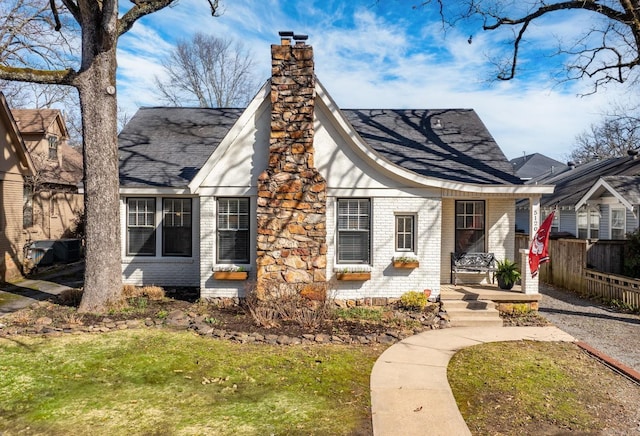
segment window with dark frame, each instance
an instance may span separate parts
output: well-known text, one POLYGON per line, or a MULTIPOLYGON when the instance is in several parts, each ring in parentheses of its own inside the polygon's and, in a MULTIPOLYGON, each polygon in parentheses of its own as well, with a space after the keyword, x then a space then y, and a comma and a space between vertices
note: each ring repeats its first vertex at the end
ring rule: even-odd
POLYGON ((369 199, 338 199, 338 212, 337 216, 338 220, 337 226, 338 234, 337 263, 359 263, 366 264, 370 263, 370 254, 371 204, 369 199))
POLYGON ((162 232, 163 256, 192 256, 192 200, 189 198, 163 198, 163 225, 162 232))
POLYGON ((414 215, 396 215, 395 219, 396 223, 396 245, 395 250, 399 252, 414 252, 414 231, 415 219, 414 215))
POLYGON ((485 203, 483 200, 471 201, 464 201, 460 200, 455 203, 456 216, 455 239, 455 252, 486 252, 485 239, 485 203))
POLYGON ((150 256, 155 255, 155 198, 127 198, 127 255, 150 256))
POLYGON ((249 198, 219 198, 217 202, 217 263, 249 263, 249 198))

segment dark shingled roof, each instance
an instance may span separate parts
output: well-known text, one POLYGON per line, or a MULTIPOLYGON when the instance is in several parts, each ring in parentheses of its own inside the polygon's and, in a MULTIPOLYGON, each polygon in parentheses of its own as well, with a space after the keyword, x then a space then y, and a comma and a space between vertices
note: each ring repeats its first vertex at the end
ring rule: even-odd
POLYGON ((216 148, 242 113, 244 109, 176 108, 141 108, 119 134, 120 186, 159 187, 186 187, 216 148))
MULTIPOLYGON (((555 185, 555 189, 553 194, 546 194, 541 197, 541 207, 552 207, 556 205, 563 206, 575 206, 580 200, 594 185, 601 177, 608 181, 607 176, 631 176, 640 175, 640 159, 633 159, 629 157, 619 157, 589 162, 572 169, 568 168, 564 171, 558 174, 552 175, 548 175, 528 181, 527 184, 538 184, 555 185)), ((617 189, 622 189, 617 183, 617 189)), ((521 206, 520 200, 516 205, 521 206)))
MULTIPOLYGON (((480 184, 523 184, 513 173, 512 167, 475 112, 468 109, 420 110, 341 110, 345 117, 365 141, 383 157, 395 164, 424 176, 458 182, 480 184)), ((148 186, 185 187, 196 174, 241 114, 243 109, 159 108, 147 108, 139 110, 119 135, 120 159, 120 181, 122 186, 148 186)))
POLYGON ((342 110, 342 112, 362 138, 380 154, 393 163, 424 176, 459 182, 479 184, 523 184, 514 174, 510 164, 476 113, 470 109, 462 109, 416 110, 363 109, 359 110, 342 110))
POLYGON ((555 173, 567 169, 567 165, 554 159, 548 157, 539 153, 534 153, 532 154, 512 159, 510 162, 513 166, 516 175, 522 179, 530 179, 546 173, 555 173))
POLYGON ((633 204, 640 204, 640 175, 633 176, 609 176, 603 177, 604 181, 607 183, 621 195, 626 199, 633 204))

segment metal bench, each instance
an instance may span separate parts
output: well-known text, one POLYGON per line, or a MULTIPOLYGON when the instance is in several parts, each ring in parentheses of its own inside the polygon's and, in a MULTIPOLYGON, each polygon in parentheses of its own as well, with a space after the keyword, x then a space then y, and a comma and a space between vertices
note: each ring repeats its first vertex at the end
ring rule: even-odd
POLYGON ((494 283, 494 277, 497 270, 496 261, 495 257, 493 253, 471 252, 465 252, 459 253, 451 252, 451 282, 455 285, 457 285, 457 272, 470 273, 495 273, 491 275, 491 282, 494 283))

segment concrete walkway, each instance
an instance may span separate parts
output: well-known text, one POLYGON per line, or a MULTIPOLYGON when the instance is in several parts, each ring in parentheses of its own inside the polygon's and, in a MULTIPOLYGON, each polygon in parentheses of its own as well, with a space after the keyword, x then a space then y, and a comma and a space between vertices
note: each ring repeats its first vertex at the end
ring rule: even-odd
POLYGON ((458 327, 424 332, 406 339, 392 346, 381 355, 375 364, 370 377, 373 430, 375 436, 400 435, 407 436, 416 435, 425 436, 430 435, 472 435, 458 409, 447 379, 447 367, 450 359, 458 350, 470 346, 490 342, 522 340, 551 341, 574 341, 573 337, 555 327, 458 327))

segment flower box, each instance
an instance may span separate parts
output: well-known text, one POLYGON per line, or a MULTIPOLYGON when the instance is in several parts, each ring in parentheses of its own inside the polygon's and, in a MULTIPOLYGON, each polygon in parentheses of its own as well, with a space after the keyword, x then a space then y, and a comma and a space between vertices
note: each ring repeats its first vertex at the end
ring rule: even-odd
POLYGON ((248 276, 248 271, 215 271, 213 274, 213 278, 217 280, 246 280, 248 276))
POLYGON ((416 261, 393 261, 393 266, 394 268, 403 269, 414 269, 419 267, 419 261, 415 260, 416 261))
POLYGON ((365 281, 371 278, 371 272, 338 272, 337 275, 337 279, 343 281, 365 281))

